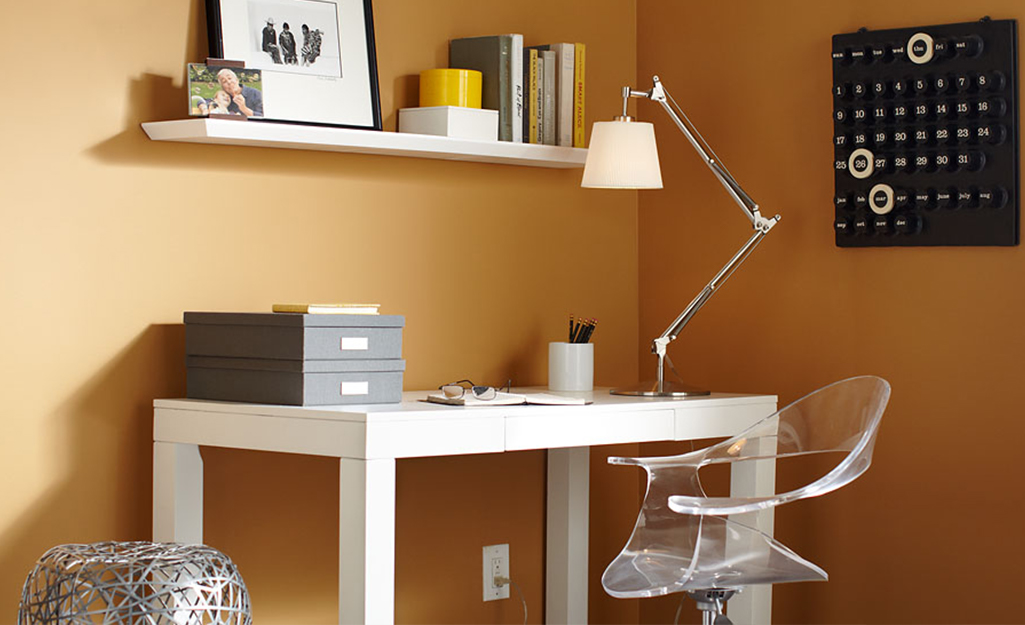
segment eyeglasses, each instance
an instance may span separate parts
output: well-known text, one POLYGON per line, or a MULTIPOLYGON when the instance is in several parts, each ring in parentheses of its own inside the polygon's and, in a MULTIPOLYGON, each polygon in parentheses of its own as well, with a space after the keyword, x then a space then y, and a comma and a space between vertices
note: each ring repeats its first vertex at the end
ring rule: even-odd
MULTIPOLYGON (((443 385, 439 387, 445 396, 452 399, 462 398, 468 390, 477 400, 487 401, 495 399, 498 393, 498 389, 490 386, 475 385, 471 380, 464 379, 458 381, 443 385)), ((511 381, 505 387, 507 391, 511 385, 511 381)))

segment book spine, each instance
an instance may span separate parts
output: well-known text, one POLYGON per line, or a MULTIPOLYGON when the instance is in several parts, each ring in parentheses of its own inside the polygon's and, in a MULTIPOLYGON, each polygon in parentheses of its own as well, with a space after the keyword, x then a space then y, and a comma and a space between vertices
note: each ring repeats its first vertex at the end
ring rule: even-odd
POLYGON ((544 110, 544 103, 543 99, 544 95, 545 73, 544 59, 542 51, 538 51, 537 62, 537 91, 535 95, 536 99, 537 143, 542 145, 544 133, 544 120, 543 116, 544 110))
POLYGON ((523 34, 511 34, 511 43, 510 56, 511 64, 509 76, 511 82, 510 89, 512 100, 511 136, 509 140, 515 142, 523 142, 523 134, 522 134, 524 110, 524 87, 522 62, 523 64, 523 34))
POLYGON ((542 117, 543 121, 543 144, 548 145, 556 145, 556 81, 557 65, 555 51, 544 51, 544 78, 543 95, 544 109, 542 117))
POLYGON ((527 142, 532 143, 537 143, 537 89, 538 85, 537 76, 537 50, 530 50, 530 89, 528 93, 529 110, 528 113, 529 121, 528 126, 530 132, 527 138, 527 142))
POLYGON ((574 130, 573 147, 586 148, 585 137, 585 57, 586 45, 581 43, 575 43, 574 92, 574 130))
MULTIPOLYGON (((536 118, 531 112, 533 109, 531 102, 536 96, 531 87, 531 76, 533 71, 536 78, 538 67, 532 64, 532 54, 536 54, 540 64, 542 51, 548 48, 548 46, 530 46, 524 48, 524 103, 523 132, 523 142, 527 143, 531 143, 531 139, 530 130, 532 121, 536 118)), ((542 85, 538 80, 538 89, 542 85)))
POLYGON ((522 70, 524 94, 523 107, 523 112, 521 121, 522 131, 522 142, 529 143, 530 116, 529 112, 530 90, 530 80, 532 68, 530 58, 531 49, 525 48, 523 52, 522 70))
POLYGON ((555 46, 558 56, 557 62, 559 67, 556 81, 558 117, 556 128, 558 135, 558 145, 572 148, 574 137, 574 93, 575 45, 568 43, 562 43, 555 46))
POLYGON ((511 67, 511 56, 512 38, 508 35, 499 36, 499 70, 498 74, 499 116, 499 141, 512 141, 513 102, 511 90, 513 85, 510 77, 511 67))

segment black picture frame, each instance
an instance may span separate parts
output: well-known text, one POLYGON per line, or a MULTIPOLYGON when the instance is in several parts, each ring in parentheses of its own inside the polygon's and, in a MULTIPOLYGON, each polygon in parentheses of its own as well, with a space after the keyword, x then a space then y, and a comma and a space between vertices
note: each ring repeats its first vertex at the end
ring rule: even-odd
POLYGON ((372 0, 206 0, 210 57, 244 61, 247 68, 262 69, 265 116, 259 121, 269 121, 382 131, 382 124, 372 6, 372 0), (281 40, 285 22, 295 23, 290 54, 287 42, 281 40), (274 37, 267 36, 266 27, 273 27, 274 37), (268 49, 269 38, 276 42, 268 49))

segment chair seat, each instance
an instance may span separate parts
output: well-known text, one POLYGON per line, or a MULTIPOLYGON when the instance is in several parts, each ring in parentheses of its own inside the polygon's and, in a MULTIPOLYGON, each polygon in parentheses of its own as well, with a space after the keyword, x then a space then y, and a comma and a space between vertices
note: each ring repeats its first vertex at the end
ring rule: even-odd
POLYGON ((828 581, 828 575, 823 569, 808 561, 774 539, 753 528, 719 518, 710 518, 697 523, 699 534, 706 534, 695 542, 719 552, 714 558, 707 553, 684 552, 670 545, 651 545, 642 550, 624 549, 608 566, 602 578, 603 586, 610 595, 621 598, 644 598, 685 591, 716 589, 738 589, 749 585, 812 581, 828 581), (719 534, 715 539, 707 540, 712 534, 719 534))

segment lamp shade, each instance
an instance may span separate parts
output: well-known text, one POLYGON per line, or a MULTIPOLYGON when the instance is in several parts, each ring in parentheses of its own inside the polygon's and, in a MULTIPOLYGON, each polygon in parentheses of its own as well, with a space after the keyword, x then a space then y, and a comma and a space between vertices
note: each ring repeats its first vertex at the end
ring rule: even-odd
POLYGON ((629 121, 594 122, 581 186, 589 188, 657 189, 663 188, 653 124, 645 122, 629 121))

